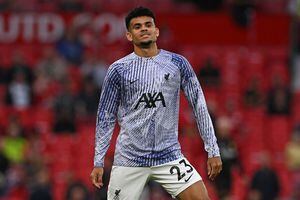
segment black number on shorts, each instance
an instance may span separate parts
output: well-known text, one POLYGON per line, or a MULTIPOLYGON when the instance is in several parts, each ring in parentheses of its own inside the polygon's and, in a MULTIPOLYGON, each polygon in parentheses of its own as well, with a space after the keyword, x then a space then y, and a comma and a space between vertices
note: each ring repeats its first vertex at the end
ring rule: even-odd
POLYGON ((187 166, 189 169, 188 168, 187 173, 189 173, 193 171, 193 169, 191 165, 187 164, 185 160, 183 158, 180 162, 179 160, 180 165, 182 162, 186 168, 187 166))
POLYGON ((185 173, 181 174, 179 167, 175 166, 172 166, 170 169, 170 173, 173 174, 174 174, 174 169, 177 173, 178 179, 179 182, 186 174, 185 173))
MULTIPOLYGON (((175 171, 176 172, 178 177, 178 181, 179 181, 184 177, 185 177, 186 174, 184 173, 181 174, 180 169, 178 166, 172 166, 170 169, 170 173, 173 174, 174 174, 174 169, 175 171)), ((179 164, 184 164, 185 167, 189 169, 185 171, 188 173, 189 173, 193 171, 193 167, 191 165, 187 164, 185 160, 183 159, 179 161, 179 164)))

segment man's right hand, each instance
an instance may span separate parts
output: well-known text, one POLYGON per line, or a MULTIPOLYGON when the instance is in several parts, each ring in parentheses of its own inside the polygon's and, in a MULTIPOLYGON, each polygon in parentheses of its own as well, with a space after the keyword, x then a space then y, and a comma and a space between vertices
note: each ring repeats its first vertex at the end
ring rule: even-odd
POLYGON ((90 177, 93 184, 95 186, 100 189, 103 185, 102 177, 103 175, 104 169, 101 167, 95 167, 91 173, 90 177))

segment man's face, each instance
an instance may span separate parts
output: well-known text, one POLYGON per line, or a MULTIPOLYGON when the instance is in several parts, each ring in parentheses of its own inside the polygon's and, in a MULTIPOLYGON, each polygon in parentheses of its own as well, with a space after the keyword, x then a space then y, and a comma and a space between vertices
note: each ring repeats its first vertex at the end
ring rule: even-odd
POLYGON ((146 16, 140 16, 142 17, 137 17, 132 19, 130 23, 128 32, 126 34, 128 40, 132 42, 133 42, 133 44, 140 47, 145 48, 149 47, 152 43, 156 42, 159 35, 159 30, 155 25, 153 18, 146 16))

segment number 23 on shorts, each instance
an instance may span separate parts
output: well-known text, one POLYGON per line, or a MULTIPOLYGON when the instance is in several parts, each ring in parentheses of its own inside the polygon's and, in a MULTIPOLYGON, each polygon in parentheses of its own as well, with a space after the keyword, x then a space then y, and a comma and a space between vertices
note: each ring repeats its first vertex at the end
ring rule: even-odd
POLYGON ((190 164, 187 163, 185 159, 181 159, 183 160, 180 160, 178 165, 175 165, 171 166, 170 170, 170 174, 177 174, 177 177, 178 181, 179 181, 184 178, 184 181, 187 182, 188 182, 190 178, 191 178, 193 174, 194 173, 192 173, 194 169, 193 168, 190 164), (179 167, 181 165, 184 167, 184 171, 182 172, 183 169, 180 169, 179 167), (192 174, 190 174, 191 172, 192 174))

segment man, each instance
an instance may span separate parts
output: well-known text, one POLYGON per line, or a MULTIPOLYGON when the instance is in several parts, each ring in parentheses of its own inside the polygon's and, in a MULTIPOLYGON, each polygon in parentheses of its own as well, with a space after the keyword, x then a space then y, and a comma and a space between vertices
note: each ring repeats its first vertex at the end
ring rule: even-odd
POLYGON ((126 36, 129 41, 133 43, 134 52, 115 62, 109 68, 104 83, 99 105, 97 117, 94 168, 91 174, 91 179, 94 185, 99 188, 103 186, 102 180, 104 161, 104 156, 109 146, 116 118, 120 126, 120 132, 117 141, 114 160, 108 190, 108 199, 123 199, 138 200, 146 182, 151 179, 161 184, 172 197, 186 200, 209 199, 205 186, 200 175, 182 154, 178 140, 179 91, 181 87, 192 106, 197 122, 208 156, 207 166, 209 179, 214 180, 221 170, 222 164, 212 124, 206 105, 202 90, 193 69, 184 57, 158 48, 156 42, 159 35, 159 30, 155 25, 155 15, 147 8, 140 7, 131 11, 125 19, 127 30, 126 36))

